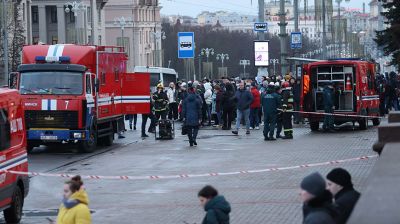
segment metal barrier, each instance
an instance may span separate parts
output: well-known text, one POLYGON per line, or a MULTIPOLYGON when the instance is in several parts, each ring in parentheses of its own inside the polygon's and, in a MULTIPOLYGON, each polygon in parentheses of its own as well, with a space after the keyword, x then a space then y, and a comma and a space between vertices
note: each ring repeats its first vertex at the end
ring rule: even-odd
POLYGON ((389 123, 378 127, 378 142, 373 146, 373 150, 379 153, 380 155, 368 178, 367 185, 362 194, 347 224, 371 224, 382 223, 389 224, 400 223, 400 214, 399 210, 400 194, 399 188, 400 184, 400 112, 394 112, 389 114, 389 123))

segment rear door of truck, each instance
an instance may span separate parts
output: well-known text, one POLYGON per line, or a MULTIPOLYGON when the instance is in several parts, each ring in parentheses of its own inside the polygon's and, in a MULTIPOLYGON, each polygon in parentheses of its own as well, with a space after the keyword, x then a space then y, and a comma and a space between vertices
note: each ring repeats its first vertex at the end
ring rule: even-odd
POLYGON ((121 99, 122 111, 123 114, 146 114, 150 112, 150 73, 123 73, 122 76, 122 95, 121 99))

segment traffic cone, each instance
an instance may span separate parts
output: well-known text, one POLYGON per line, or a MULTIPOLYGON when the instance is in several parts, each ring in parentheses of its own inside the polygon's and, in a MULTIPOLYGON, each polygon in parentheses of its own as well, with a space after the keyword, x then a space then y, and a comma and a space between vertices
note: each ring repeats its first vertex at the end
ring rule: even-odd
POLYGON ((347 76, 345 90, 347 91, 351 91, 352 89, 350 78, 351 77, 347 76))

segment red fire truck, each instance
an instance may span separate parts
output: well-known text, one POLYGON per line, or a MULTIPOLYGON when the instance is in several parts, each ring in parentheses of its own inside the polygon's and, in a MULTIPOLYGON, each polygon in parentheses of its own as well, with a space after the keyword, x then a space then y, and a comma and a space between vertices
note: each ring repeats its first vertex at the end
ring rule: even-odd
POLYGON ((81 152, 93 152, 98 142, 108 146, 112 144, 114 138, 114 134, 124 130, 124 114, 133 114, 148 113, 150 109, 150 77, 148 73, 126 73, 126 66, 127 57, 122 47, 102 46, 82 46, 69 44, 63 45, 33 45, 24 47, 22 63, 18 68, 18 72, 11 81, 20 92, 22 96, 24 104, 28 138, 28 150, 40 145, 46 145, 56 143, 78 143, 81 152))
MULTIPOLYGON (((301 107, 304 112, 324 112, 323 89, 328 83, 333 83, 335 91, 335 113, 339 114, 350 115, 379 116, 379 96, 375 84, 376 65, 370 62, 352 59, 344 59, 340 60, 330 60, 315 62, 303 65, 301 107)), ((339 125, 348 122, 358 122, 362 131, 368 128, 368 119, 363 117, 349 116, 334 116, 335 124, 339 125)), ((319 129, 319 124, 325 116, 316 114, 304 114, 304 116, 309 118, 311 130, 315 131, 319 129)), ((374 125, 379 125, 381 119, 377 118, 372 119, 374 125)))
POLYGON ((24 203, 24 199, 27 195, 29 190, 29 180, 28 176, 12 174, 3 171, 13 171, 28 172, 28 166, 26 146, 26 134, 24 124, 24 114, 22 101, 17 91, 8 89, 0 88, 0 171, 0 209, 4 212, 4 216, 7 223, 19 223, 22 216, 22 207, 24 203))

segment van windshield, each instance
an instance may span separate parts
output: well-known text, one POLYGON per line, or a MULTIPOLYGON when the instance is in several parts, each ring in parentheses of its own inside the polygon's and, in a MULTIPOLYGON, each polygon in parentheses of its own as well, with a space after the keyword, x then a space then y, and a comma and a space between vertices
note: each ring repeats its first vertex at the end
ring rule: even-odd
POLYGON ((78 72, 53 71, 49 71, 41 72, 25 72, 21 73, 20 90, 20 94, 36 94, 59 95, 81 95, 83 92, 83 74, 78 72))

